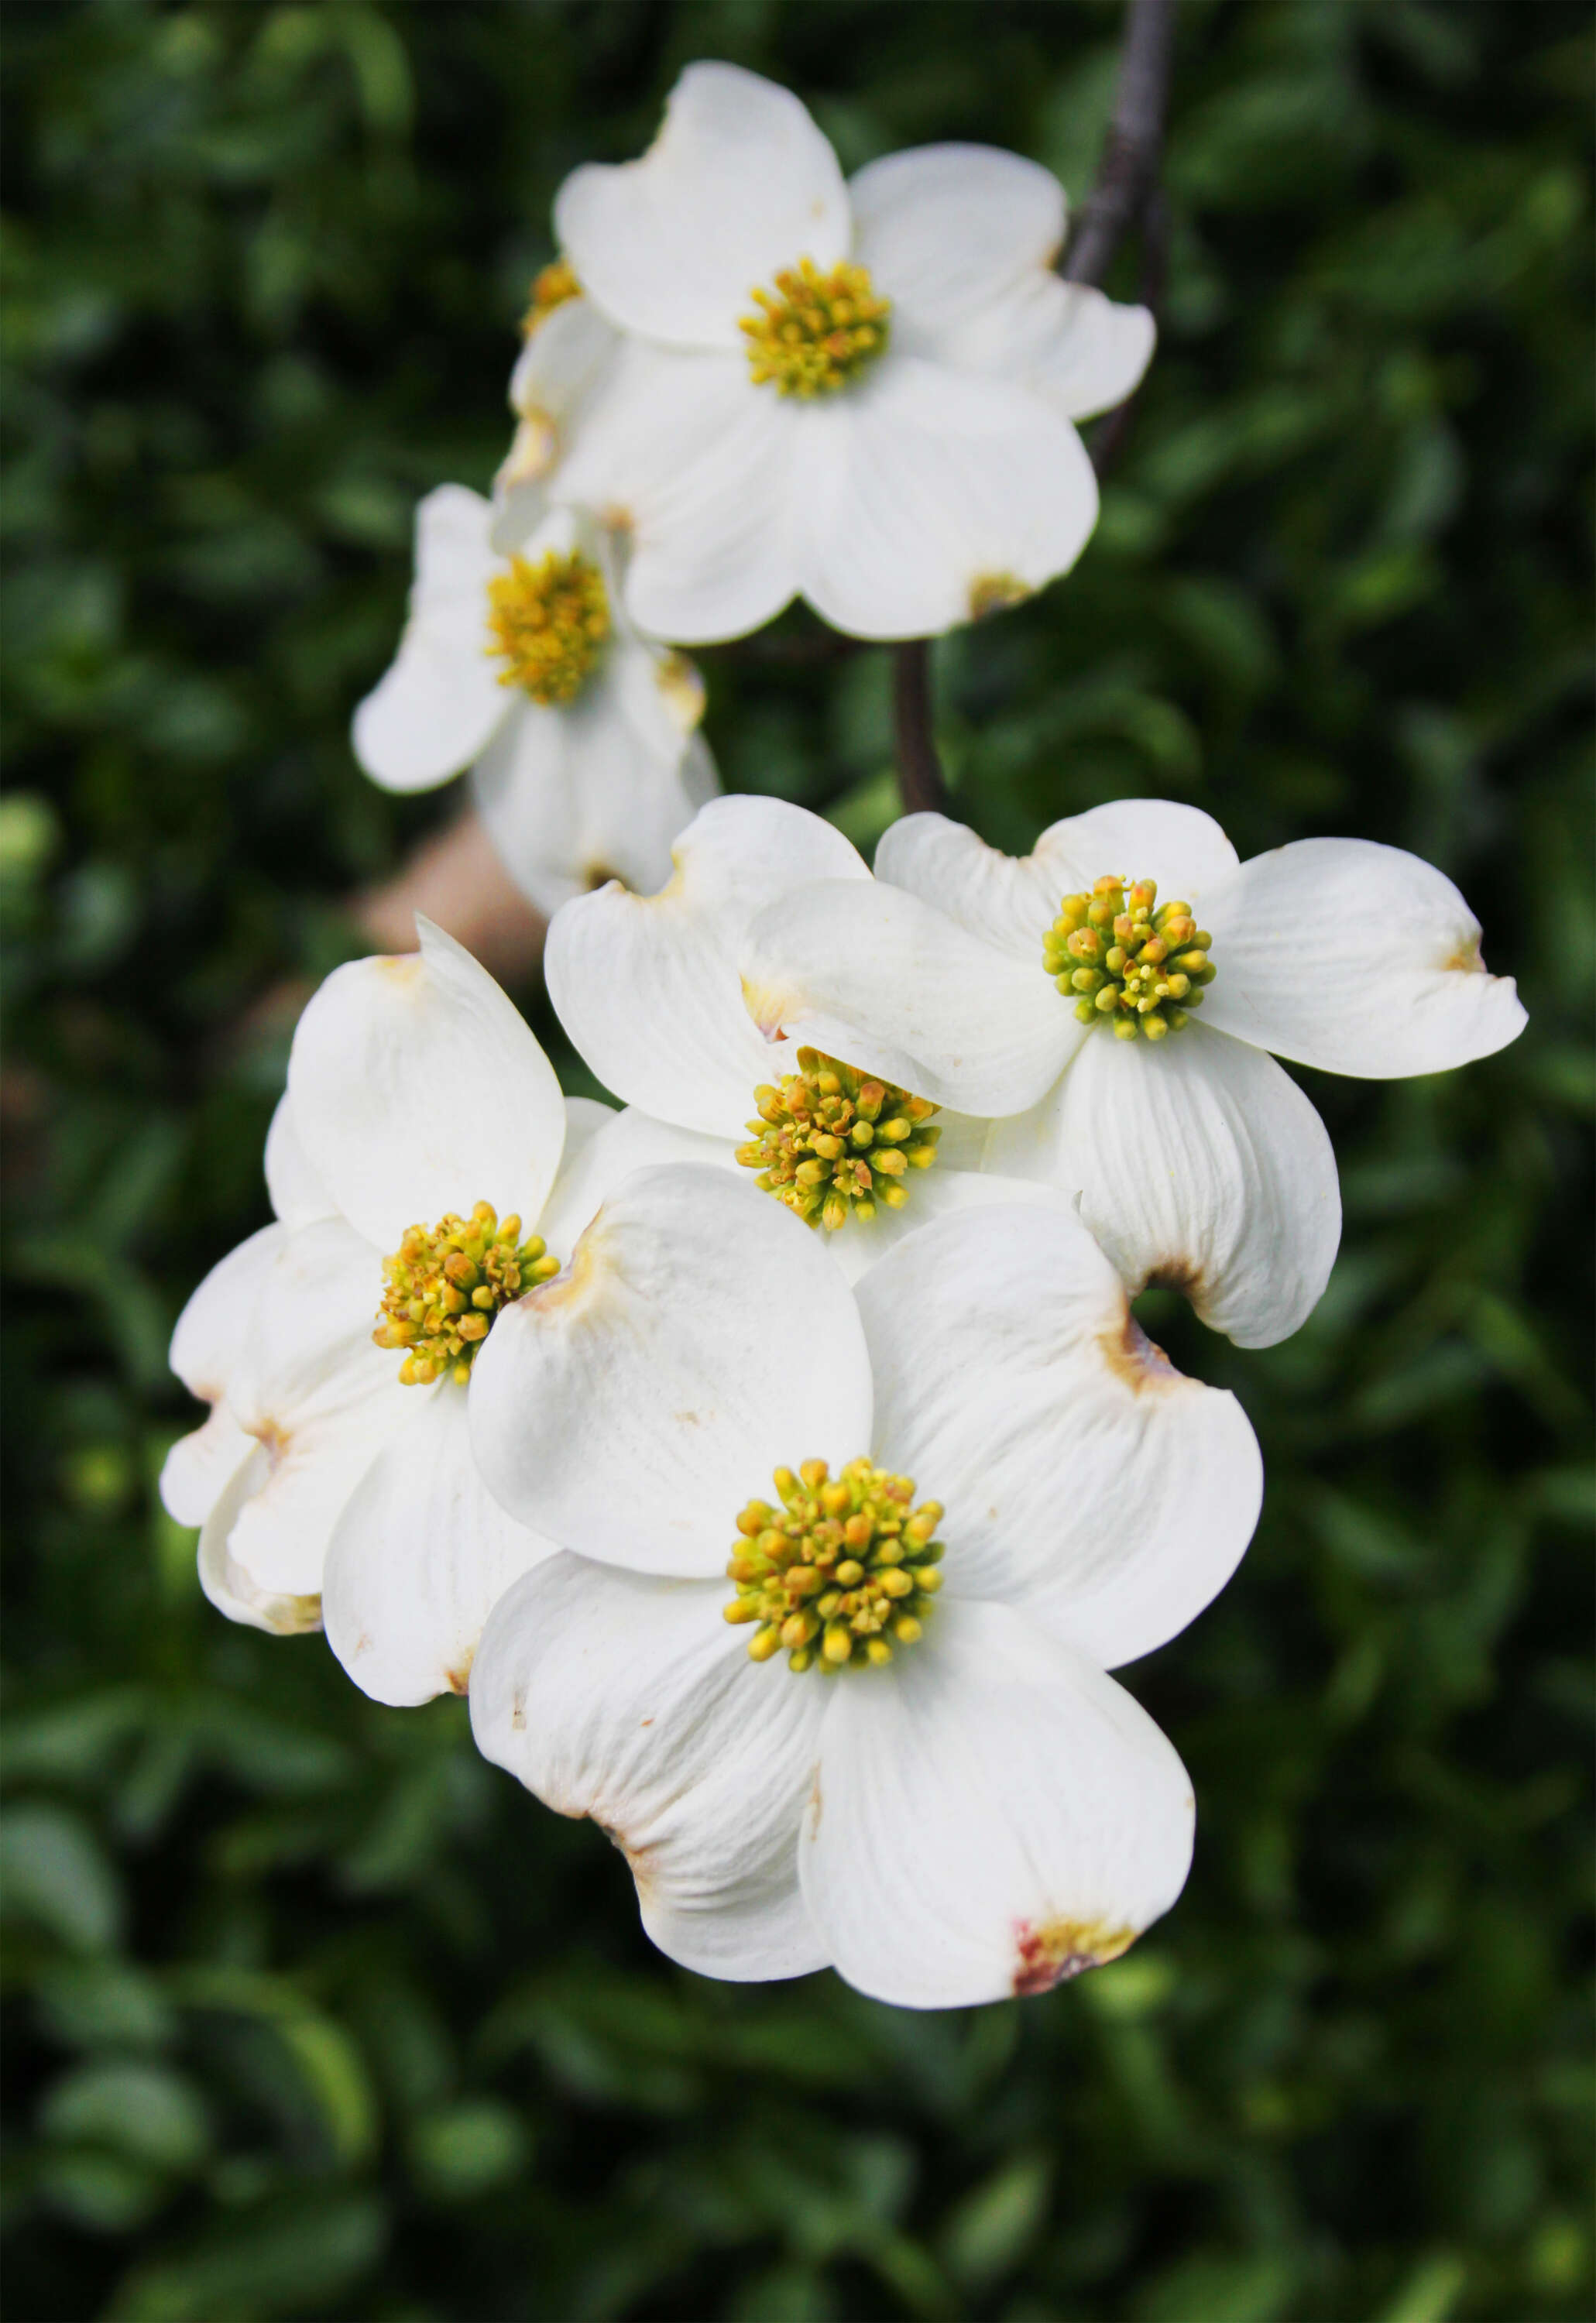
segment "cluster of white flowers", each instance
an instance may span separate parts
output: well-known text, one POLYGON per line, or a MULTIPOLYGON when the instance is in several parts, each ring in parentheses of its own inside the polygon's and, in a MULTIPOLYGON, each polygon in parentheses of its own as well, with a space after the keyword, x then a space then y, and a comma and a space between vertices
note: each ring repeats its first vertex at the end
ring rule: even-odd
POLYGON ((1124 800, 1055 824, 1018 860, 935 813, 897 822, 869 868, 827 822, 774 799, 720 797, 695 727, 702 693, 674 646, 744 632, 803 592, 833 625, 872 638, 925 634, 1014 600, 1069 568, 1093 526, 1096 486, 1072 422, 1127 393, 1151 354, 1151 320, 1055 278, 1063 195, 1047 173, 1005 154, 945 146, 876 162, 845 186, 830 146, 793 96, 731 67, 685 73, 647 157, 571 178, 513 389, 520 423, 492 503, 450 487, 422 504, 413 612, 395 666, 356 719, 357 749, 379 780, 419 788, 471 765, 483 816, 518 878, 550 910, 547 987, 571 1042, 623 1109, 564 1097, 532 1031, 471 956, 425 922, 417 954, 341 968, 305 1010, 265 1158, 275 1220, 213 1270, 178 1323, 172 1365, 212 1415, 167 1461, 166 1505, 200 1530, 201 1584, 225 1613, 277 1633, 320 1628, 358 1685, 395 1705, 468 1691, 477 1745, 558 1812, 596 1819, 628 1858, 648 1933, 677 1961, 744 1980, 833 1967, 870 1995, 926 2007, 1037 1991, 1119 1954, 1179 1893, 1191 1855, 1194 1797, 1175 1750, 1108 1672, 1166 1642, 1225 1586, 1252 1538, 1263 1487, 1258 1444, 1235 1398, 1178 1373, 1136 1325, 1131 1299, 1162 1281, 1242 1345, 1266 1346, 1298 1327, 1325 1287, 1340 1232, 1335 1163, 1319 1116, 1271 1055, 1355 1076, 1425 1074, 1500 1049, 1524 1021, 1511 985, 1483 972, 1478 924, 1450 882, 1412 856, 1358 840, 1304 840, 1243 865, 1215 822, 1185 803, 1124 800))

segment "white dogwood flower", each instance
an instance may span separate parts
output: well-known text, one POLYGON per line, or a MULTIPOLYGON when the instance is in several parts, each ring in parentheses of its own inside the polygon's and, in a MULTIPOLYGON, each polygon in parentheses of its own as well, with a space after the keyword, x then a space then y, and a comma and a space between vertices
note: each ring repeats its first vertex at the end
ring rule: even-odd
MULTIPOLYGON (((837 629, 879 639, 935 633, 1023 596, 1071 567, 1096 522, 1096 482, 1074 422, 1116 404, 1135 386, 1152 350, 1152 319, 1051 273, 1066 224, 1063 190, 1049 172, 1013 154, 966 144, 928 147, 870 164, 846 185, 832 148, 794 95, 735 66, 699 62, 678 80, 654 146, 637 162, 579 168, 558 193, 555 225, 582 300, 623 335, 619 351, 602 349, 591 316, 579 326, 594 360, 568 446, 543 424, 545 394, 522 377, 523 424, 509 468, 531 470, 547 492, 603 510, 630 527, 627 601, 644 629, 687 643, 727 638, 759 627, 801 593, 837 629)), ((538 331, 527 361, 565 375, 564 354, 538 331)))
POLYGON ((580 510, 556 510, 512 554, 494 548, 491 504, 462 486, 443 486, 417 506, 415 577, 408 620, 394 664, 355 713, 353 743, 364 771, 390 791, 428 790, 470 767, 475 803, 495 848, 518 887, 545 913, 610 876, 647 890, 668 875, 670 841, 719 784, 701 733, 703 686, 691 664, 639 636, 621 605, 609 537, 580 510))
POLYGON ((1027 858, 1010 858, 937 813, 905 817, 883 837, 869 894, 839 881, 812 884, 770 905, 752 928, 743 958, 745 1000, 767 1038, 844 1049, 864 1069, 905 1079, 933 1100, 999 1116, 986 1140, 986 1166, 1047 1181, 1080 1198, 1081 1215, 1133 1291, 1152 1278, 1184 1288, 1203 1318, 1243 1345, 1270 1345, 1300 1327, 1325 1287, 1340 1235, 1340 1202, 1334 1153, 1316 1109, 1268 1052, 1328 1071, 1378 1079, 1435 1072, 1490 1054, 1516 1038, 1526 1019, 1512 982, 1484 972, 1479 923, 1448 878, 1408 852, 1358 840, 1300 840, 1243 864, 1217 823, 1192 806, 1161 801, 1122 801, 1053 824, 1027 858))
POLYGON ((569 263, 557 259, 537 276, 524 326, 524 343, 510 380, 509 402, 518 421, 511 446, 493 482, 494 544, 506 553, 519 546, 554 506, 548 482, 622 344, 621 335, 584 295, 569 263))
POLYGON ((931 1217, 968 1205, 1031 1198, 1030 1183, 978 1174, 987 1125, 947 1114, 911 1088, 857 1070, 846 1048, 829 1054, 805 1046, 773 1055, 743 1007, 738 960, 749 925, 763 908, 810 881, 846 882, 862 897, 873 884, 861 857, 830 823, 780 799, 740 795, 711 801, 675 842, 674 876, 659 894, 643 896, 612 886, 569 903, 552 923, 545 960, 548 994, 571 1040, 598 1079, 628 1108, 589 1159, 609 1177, 623 1140, 633 1164, 688 1160, 752 1172, 758 1186, 814 1226, 851 1278, 873 1263, 888 1244, 931 1217))
POLYGON ((472 1365, 504 1304, 559 1268, 547 1243, 566 1251, 603 1191, 603 1173, 587 1167, 573 1212, 561 1167, 601 1135, 609 1108, 564 1097, 537 1040, 493 980, 449 937, 422 919, 418 954, 351 962, 327 978, 301 1017, 267 1152, 268 1180, 279 1219, 223 1260, 194 1293, 173 1336, 173 1369, 215 1409, 206 1425, 173 1448, 161 1480, 166 1506, 179 1521, 201 1525, 201 1584, 229 1616, 278 1632, 321 1627, 353 1678, 377 1699, 400 1704, 464 1688, 481 1622, 500 1591, 549 1550, 506 1513, 482 1486, 469 1448, 466 1412, 472 1365))
POLYGON ((594 1817, 628 1857, 647 1933, 675 1960, 737 1980, 797 1975, 830 1962, 863 1991, 907 2006, 953 2006, 1038 1989, 1116 1956, 1177 1897, 1188 1868, 1194 1803, 1184 1768, 1157 1727, 1105 1671, 1168 1640, 1223 1588, 1250 1538, 1261 1495, 1258 1445, 1234 1399, 1179 1376, 1134 1327, 1117 1276, 1068 1207, 977 1209, 907 1236, 850 1290, 817 1241, 756 1194, 695 1167, 668 1166, 628 1180, 580 1238, 568 1270, 503 1316, 480 1361, 470 1415, 479 1462, 505 1506, 564 1547, 508 1592, 486 1623, 470 1690, 477 1745, 560 1813, 594 1817))

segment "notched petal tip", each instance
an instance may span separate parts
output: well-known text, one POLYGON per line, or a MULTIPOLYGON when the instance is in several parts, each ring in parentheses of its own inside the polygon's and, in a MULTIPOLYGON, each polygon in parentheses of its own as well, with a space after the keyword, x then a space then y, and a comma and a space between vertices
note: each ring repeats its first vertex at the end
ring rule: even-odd
POLYGON ((495 484, 500 491, 509 491, 540 480, 552 470, 558 457, 560 446, 559 429, 550 415, 536 407, 521 412, 509 451, 496 474, 495 484))
MULTIPOLYGON (((1194 1384, 1171 1363, 1162 1348, 1150 1339, 1125 1304, 1122 1321, 1101 1333, 1098 1343, 1109 1369, 1136 1394, 1173 1391, 1194 1384)), ((1184 1266, 1185 1280, 1179 1285, 1189 1293, 1197 1277, 1194 1270, 1184 1266)), ((1173 1279, 1170 1272, 1160 1269, 1154 1279, 1166 1284, 1173 1279)))
POLYGON ((1059 1919, 1034 1924, 1028 1921, 1018 1922, 1015 1932, 1015 1961, 1011 1988, 1017 1997, 1050 1991, 1060 1983, 1121 1957, 1136 1940, 1142 1931, 1126 1926, 1112 1926, 1103 1923, 1059 1919))

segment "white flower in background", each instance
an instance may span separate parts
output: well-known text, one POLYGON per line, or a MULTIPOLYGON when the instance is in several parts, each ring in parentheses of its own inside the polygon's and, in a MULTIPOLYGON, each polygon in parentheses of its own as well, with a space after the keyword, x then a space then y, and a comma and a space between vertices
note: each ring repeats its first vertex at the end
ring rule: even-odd
POLYGON ((546 518, 552 504, 547 482, 622 344, 621 335, 583 295, 570 265, 559 259, 542 270, 533 283, 530 305, 523 324, 524 344, 510 381, 509 399, 518 422, 510 450, 494 479, 494 543, 503 551, 513 549, 546 518))
POLYGON ((1250 1538, 1261 1493, 1257 1442, 1234 1398, 1180 1377, 1136 1329, 1115 1273, 1067 1207, 978 1209, 911 1235, 850 1290, 816 1239, 754 1193, 689 1166, 640 1171, 619 1189, 579 1241, 569 1269, 502 1317, 480 1361, 472 1397, 472 1437, 485 1475, 509 1510, 566 1547, 518 1582, 491 1614, 472 1673, 471 1708, 477 1745, 560 1813, 594 1817, 629 1859, 647 1933, 671 1957, 701 1972, 745 1980, 799 1974, 830 1963, 867 1993, 909 2006, 960 2006, 1037 1990, 1117 1955, 1177 1897, 1189 1865, 1193 1807, 1189 1780, 1168 1740, 1104 1671, 1167 1641, 1223 1588, 1250 1538))
POLYGON ((752 1171, 759 1186, 814 1226, 851 1278, 873 1263, 888 1244, 931 1217, 965 1206, 1033 1198, 1031 1184, 977 1174, 987 1125, 949 1116, 909 1088, 855 1070, 848 1051, 770 1050, 743 1007, 738 960, 749 924, 762 908, 811 880, 846 882, 857 897, 869 894, 871 874, 850 843, 821 818, 777 799, 736 796, 711 801, 675 842, 674 877, 659 895, 642 896, 612 886, 566 904, 551 925, 545 962, 548 992, 567 1033, 599 1080, 629 1108, 595 1143, 589 1163, 609 1178, 622 1145, 634 1165, 681 1159, 752 1171))
POLYGON ((1151 317, 1059 280, 1050 271, 1065 229, 1065 195, 1049 172, 1013 154, 965 144, 923 148, 868 165, 846 185, 832 149, 795 96, 736 66, 701 62, 677 81, 656 143, 635 163, 579 168, 559 191, 555 223, 581 317, 551 343, 563 307, 532 336, 517 394, 523 425, 506 472, 629 527, 627 601, 641 627, 685 643, 729 638, 759 627, 801 593, 837 629, 881 639, 939 632, 1036 590, 1073 565, 1097 518, 1096 482, 1074 422, 1118 403, 1136 386, 1153 346, 1151 317), (568 412, 575 354, 581 334, 582 382, 568 444, 550 402, 568 412), (623 335, 619 350, 604 348, 597 317, 623 335))
POLYGON ((434 787, 470 767, 476 804, 496 849, 518 886, 545 913, 611 876, 647 890, 668 876, 671 840, 718 784, 699 726, 704 696, 693 665, 637 635, 619 600, 610 543, 579 510, 557 510, 511 556, 494 549, 491 503, 463 487, 444 486, 420 502, 416 518, 416 577, 396 662, 355 714, 353 743, 362 768, 385 788, 404 793, 434 787))
POLYGON ((201 1525, 200 1571, 206 1593, 230 1616, 277 1632, 321 1627, 352 1677, 379 1701, 415 1703, 447 1688, 463 1693, 482 1621, 500 1591, 549 1550, 505 1513, 482 1486, 469 1448, 466 1418, 471 1366, 504 1303, 558 1270, 545 1236, 567 1249, 592 1210, 566 1208, 560 1165, 610 1116, 605 1107, 565 1099, 534 1036, 492 979, 448 936, 422 919, 419 954, 352 962, 327 978, 301 1017, 266 1158, 278 1219, 216 1266, 190 1299, 173 1336, 172 1366, 215 1409, 204 1427, 172 1448, 161 1483, 167 1507, 179 1521, 201 1525))
POLYGON ((1270 1345, 1300 1327, 1325 1287, 1340 1235, 1340 1203, 1334 1153, 1317 1111, 1268 1052, 1325 1070, 1375 1079, 1435 1072, 1490 1054, 1516 1038, 1526 1019, 1512 982, 1485 973, 1479 924, 1450 880, 1410 853, 1359 840, 1304 840, 1242 864, 1218 824, 1192 806, 1124 800, 1053 824, 1025 858, 1008 858, 936 813, 906 817, 883 837, 869 894, 832 879, 787 895, 756 922, 742 960, 748 1006, 769 1037, 812 1041, 945 1103, 998 1116, 986 1143, 986 1167, 1041 1180, 1079 1198, 1081 1216, 1133 1291, 1154 1278, 1183 1288, 1204 1319, 1243 1345, 1270 1345))

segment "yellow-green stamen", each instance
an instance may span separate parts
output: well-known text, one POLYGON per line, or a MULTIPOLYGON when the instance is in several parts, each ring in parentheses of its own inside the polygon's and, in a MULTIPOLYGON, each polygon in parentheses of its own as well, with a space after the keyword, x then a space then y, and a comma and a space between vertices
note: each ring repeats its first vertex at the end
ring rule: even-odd
POLYGON ((757 1624, 747 1648, 751 1659, 762 1663, 784 1649, 793 1672, 887 1664, 895 1648, 917 1641, 942 1581, 938 1566, 944 1547, 934 1537, 944 1510, 931 1501, 915 1508, 913 1482, 857 1458, 833 1481, 824 1460, 804 1461, 798 1472, 778 1467, 774 1477, 780 1506, 752 1500, 736 1520, 739 1537, 726 1571, 738 1591, 723 1612, 729 1624, 757 1624))
POLYGON ((888 341, 890 302, 876 294, 867 270, 844 261, 824 274, 806 257, 794 268, 782 270, 775 276, 775 291, 756 289, 750 294, 760 313, 740 319, 754 383, 773 383, 780 394, 807 398, 835 392, 851 382, 880 357, 888 341))
POLYGON ((399 1383, 428 1385, 446 1373, 463 1384, 469 1377, 471 1365, 499 1310, 561 1270, 539 1236, 519 1242, 521 1221, 514 1213, 500 1221, 491 1203, 479 1201, 467 1219, 450 1213, 430 1230, 417 1225, 407 1231, 397 1252, 382 1261, 386 1284, 372 1341, 381 1347, 407 1351, 399 1373, 399 1383))
POLYGON ((581 283, 568 262, 563 257, 544 267, 534 279, 530 291, 530 302, 521 323, 523 336, 529 338, 549 314, 558 307, 582 295, 581 283))
POLYGON ((564 555, 551 549, 535 565, 518 555, 511 558, 509 571, 489 582, 489 656, 503 657, 508 666, 498 677, 501 685, 518 685, 543 706, 567 704, 579 693, 610 631, 610 620, 604 582, 596 565, 578 552, 564 555))
POLYGON ((761 1084, 755 1091, 757 1116, 748 1123, 755 1141, 738 1149, 738 1162, 762 1173, 757 1182, 812 1225, 835 1231, 852 1217, 869 1218, 879 1204, 897 1209, 908 1200, 907 1173, 931 1167, 940 1131, 922 1126, 937 1106, 807 1047, 797 1051, 798 1072, 783 1078, 780 1087, 761 1084))
POLYGON ((1184 1026, 1217 972, 1208 957, 1212 935, 1197 928, 1189 903, 1177 900, 1157 906, 1157 883, 1148 878, 1129 884, 1113 874, 1096 879, 1091 892, 1064 895, 1059 917, 1044 937, 1043 965, 1061 993, 1076 1000, 1076 1015, 1083 1024, 1109 1024, 1117 1038, 1158 1041, 1184 1026))

